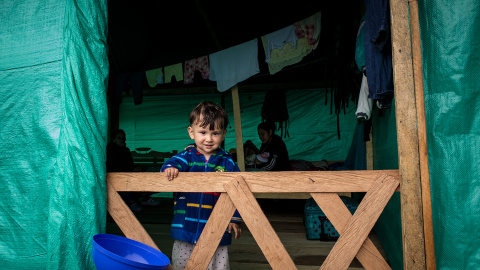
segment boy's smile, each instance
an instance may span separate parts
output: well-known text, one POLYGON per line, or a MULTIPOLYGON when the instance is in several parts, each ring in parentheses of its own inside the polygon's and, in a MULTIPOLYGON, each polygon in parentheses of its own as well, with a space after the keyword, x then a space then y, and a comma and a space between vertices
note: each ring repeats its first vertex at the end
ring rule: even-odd
POLYGON ((188 131, 190 138, 194 140, 196 145, 197 151, 204 155, 207 161, 211 155, 215 154, 223 141, 225 140, 226 130, 222 130, 217 127, 213 130, 209 130, 209 126, 203 127, 199 126, 200 121, 188 127, 188 131))

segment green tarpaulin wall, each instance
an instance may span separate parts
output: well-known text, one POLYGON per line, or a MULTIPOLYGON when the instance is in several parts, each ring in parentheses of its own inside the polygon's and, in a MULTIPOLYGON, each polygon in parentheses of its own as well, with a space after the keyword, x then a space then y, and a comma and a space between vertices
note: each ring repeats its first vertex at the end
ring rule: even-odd
MULTIPOLYGON (((327 92, 323 89, 293 89, 285 92, 289 114, 288 132, 289 136, 283 138, 289 151, 290 159, 300 159, 312 161, 319 161, 324 159, 333 161, 344 160, 350 146, 357 121, 355 115, 356 105, 352 102, 338 115, 339 125, 337 129, 337 116, 330 113, 330 102, 325 106, 327 92), (338 131, 340 131, 340 139, 338 139, 338 131)), ((187 145, 193 142, 187 134, 187 128, 189 124, 189 114, 196 105, 203 100, 211 100, 221 105, 221 93, 211 94, 190 94, 186 92, 185 95, 179 95, 144 97, 144 102, 139 106, 134 104, 133 98, 124 98, 120 108, 120 120, 119 127, 125 130, 127 137, 127 145, 133 152, 135 148, 148 147, 160 152, 182 151, 187 145)), ((240 102, 243 140, 252 140, 259 148, 261 144, 257 132, 257 126, 262 120, 260 114, 264 98, 265 92, 244 93, 240 92, 240 102)), ((228 152, 232 148, 236 148, 235 135, 235 128, 231 94, 225 98, 225 107, 230 120, 225 141, 225 148, 228 152)), ((281 135, 281 131, 276 131, 276 134, 281 135)))
POLYGON ((0 141, 0 188, 2 192, 0 203, 0 269, 95 269, 90 254, 92 235, 105 231, 106 216, 105 151, 108 118, 105 94, 108 71, 106 39, 107 33, 107 1, 58 1, 2 1, 0 5, 0 73, 1 96, 0 141))
MULTIPOLYGON (((91 236, 105 230, 105 151, 107 127, 107 112, 105 93, 108 68, 106 41, 107 10, 106 1, 17 1, 5 0, 0 5, 0 87, 2 99, 0 106, 0 184, 3 194, 0 204, 0 269, 94 269, 90 254, 91 236)), ((480 71, 480 39, 477 34, 480 29, 480 2, 472 0, 436 1, 419 1, 423 61, 431 188, 437 269, 476 269, 480 263, 480 234, 477 229, 480 218, 480 171, 477 164, 480 159, 480 84, 478 78, 480 71)), ((398 169, 394 108, 389 108, 380 115, 376 110, 373 122, 374 144, 374 164, 376 169, 398 169)), ((402 253, 399 197, 397 193, 390 202, 375 228, 394 269, 402 269, 402 253)))

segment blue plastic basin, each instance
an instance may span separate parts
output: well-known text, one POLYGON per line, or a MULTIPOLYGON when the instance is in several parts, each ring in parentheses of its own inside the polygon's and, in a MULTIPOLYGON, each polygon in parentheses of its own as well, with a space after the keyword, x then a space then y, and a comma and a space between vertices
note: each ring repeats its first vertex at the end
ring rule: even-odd
POLYGON ((93 236, 92 243, 92 255, 95 265, 98 270, 105 270, 109 269, 122 270, 145 269, 153 269, 158 270, 167 268, 170 263, 169 258, 160 251, 149 246, 134 240, 120 236, 107 234, 98 234, 93 236))

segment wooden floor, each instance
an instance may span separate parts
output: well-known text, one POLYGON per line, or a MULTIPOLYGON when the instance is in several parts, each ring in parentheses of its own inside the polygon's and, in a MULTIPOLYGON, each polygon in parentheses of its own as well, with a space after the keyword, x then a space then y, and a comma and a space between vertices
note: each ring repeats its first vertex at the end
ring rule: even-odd
MULTIPOLYGON (((303 223, 303 208, 306 200, 290 199, 258 199, 263 210, 280 239, 299 270, 308 270, 318 269, 325 259, 333 246, 336 242, 327 242, 316 240, 307 240, 303 223)), ((158 206, 146 206, 143 211, 134 213, 162 252, 170 258, 173 244, 173 240, 169 236, 170 223, 173 217, 173 199, 167 198, 162 198, 162 203, 158 206)), ((233 240, 229 250, 230 264, 231 270, 255 269, 256 270, 271 269, 266 259, 245 224, 241 224, 243 233, 241 239, 233 240)), ((107 224, 106 233, 124 236, 118 227, 110 217, 107 217, 107 224)), ((370 233, 370 237, 385 258, 384 252, 374 233, 370 233)), ((354 259, 349 268, 351 270, 364 269, 358 261, 354 259)))

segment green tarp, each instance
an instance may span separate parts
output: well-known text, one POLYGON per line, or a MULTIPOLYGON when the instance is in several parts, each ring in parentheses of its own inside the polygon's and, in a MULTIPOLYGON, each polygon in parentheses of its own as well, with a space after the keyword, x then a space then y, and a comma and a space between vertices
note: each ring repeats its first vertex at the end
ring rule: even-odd
POLYGON ((0 6, 0 58, 1 106, 0 131, 0 188, 3 193, 0 202, 0 269, 95 269, 90 254, 92 235, 105 231, 106 207, 105 172, 105 156, 107 113, 105 93, 108 65, 106 42, 107 30, 107 1, 3 1, 0 6))
MULTIPOLYGON (((337 130, 337 115, 330 113, 330 102, 325 106, 327 91, 323 89, 294 89, 286 91, 287 104, 289 115, 288 131, 289 137, 283 138, 289 151, 290 159, 300 159, 312 161, 319 161, 324 159, 333 161, 344 160, 348 152, 357 121, 355 115, 356 108, 354 103, 350 102, 347 108, 339 114, 339 126, 337 130), (338 130, 341 134, 338 140, 338 130)), ((147 147, 160 152, 182 151, 189 144, 193 142, 189 137, 187 133, 190 112, 201 100, 211 100, 221 105, 220 93, 201 95, 190 94, 186 91, 185 95, 173 95, 167 96, 145 97, 142 105, 134 105, 133 98, 124 98, 120 108, 120 128, 125 130, 127 137, 127 146, 132 152, 137 148, 147 147)), ((262 120, 260 115, 265 92, 258 92, 244 93, 240 92, 240 101, 243 141, 251 140, 260 148, 261 142, 258 137, 257 126, 262 120)), ((235 137, 235 126, 233 114, 233 107, 231 95, 227 95, 225 99, 225 107, 229 117, 229 124, 225 141, 225 150, 236 148, 235 137)), ((280 130, 275 133, 281 135, 280 130)))

